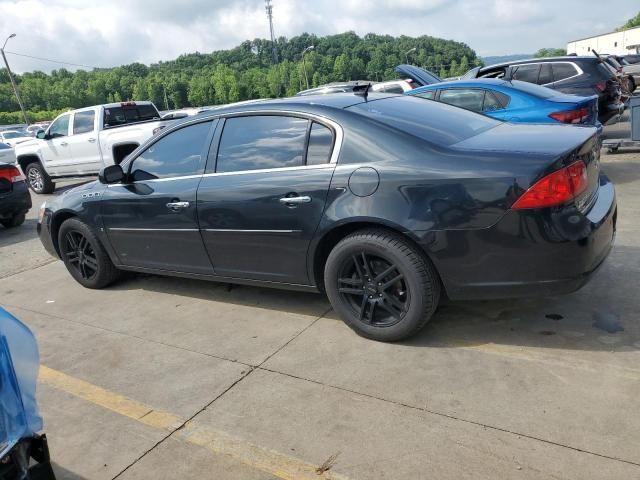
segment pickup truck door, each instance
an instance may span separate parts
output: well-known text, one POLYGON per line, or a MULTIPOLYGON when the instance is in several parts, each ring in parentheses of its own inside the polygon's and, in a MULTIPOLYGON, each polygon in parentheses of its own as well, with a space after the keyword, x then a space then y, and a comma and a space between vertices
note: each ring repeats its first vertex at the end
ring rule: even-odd
POLYGON ((81 175, 98 173, 103 165, 97 134, 97 128, 96 113, 95 109, 88 109, 74 112, 72 120, 71 134, 67 141, 70 148, 73 162, 68 167, 69 174, 76 174, 81 175))
POLYGON ((69 164, 73 162, 71 151, 68 141, 71 114, 65 114, 58 117, 50 126, 47 131, 48 139, 41 142, 40 149, 40 154, 46 170, 48 174, 54 176, 66 174, 69 164))

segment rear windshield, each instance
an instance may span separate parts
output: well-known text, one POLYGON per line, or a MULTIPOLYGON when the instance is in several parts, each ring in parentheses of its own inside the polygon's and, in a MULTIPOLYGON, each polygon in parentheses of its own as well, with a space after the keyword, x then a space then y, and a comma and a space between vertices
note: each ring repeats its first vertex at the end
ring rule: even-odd
POLYGON ((160 115, 154 106, 150 104, 144 104, 140 105, 126 105, 117 107, 105 108, 104 111, 104 126, 105 128, 155 119, 159 119, 160 115))
POLYGON ((430 102, 408 96, 399 96, 379 100, 363 102, 349 108, 363 115, 433 143, 445 146, 454 144, 476 135, 501 124, 501 122, 497 120, 460 108, 436 102, 430 102))
POLYGON ((536 84, 515 80, 510 81, 511 86, 515 89, 534 96, 545 99, 555 97, 559 95, 559 92, 546 87, 541 86, 536 84))

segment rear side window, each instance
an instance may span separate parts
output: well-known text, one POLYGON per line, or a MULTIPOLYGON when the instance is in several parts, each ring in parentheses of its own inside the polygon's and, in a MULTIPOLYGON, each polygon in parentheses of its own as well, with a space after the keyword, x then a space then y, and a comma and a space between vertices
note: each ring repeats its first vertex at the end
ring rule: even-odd
POLYGON ((553 75, 551 63, 542 64, 537 84, 543 85, 553 83, 554 79, 553 80, 553 75))
POLYGON ((533 83, 537 83, 539 75, 540 69, 540 64, 524 64, 522 65, 517 65, 512 67, 513 69, 512 78, 516 80, 533 83))
POLYGON ((499 92, 493 92, 486 90, 485 95, 483 108, 483 112, 489 112, 499 110, 504 108, 508 104, 510 100, 508 96, 499 92))
POLYGON ((228 118, 225 122, 217 157, 216 172, 230 172, 300 166, 304 164, 306 140, 309 120, 286 116, 271 116, 265 115, 228 118))
POLYGON ((92 110, 88 111, 78 112, 74 114, 73 127, 73 134, 79 134, 91 132, 94 130, 94 126, 95 112, 92 110))
POLYGON ((105 108, 104 111, 104 124, 105 128, 132 123, 151 120, 160 118, 159 114, 154 106, 150 104, 141 104, 143 105, 131 104, 129 105, 125 104, 119 107, 105 108))
POLYGON ((309 135, 306 165, 316 165, 329 163, 334 143, 333 132, 327 127, 313 121, 309 135))
POLYGON ((415 94, 414 96, 422 98, 429 99, 433 100, 435 97, 436 90, 429 90, 431 91, 427 91, 415 94))
POLYGON ((440 145, 452 145, 500 125, 500 121, 476 113, 437 102, 426 102, 406 96, 401 96, 360 103, 348 108, 350 110, 394 128, 399 129, 424 140, 440 145))
POLYGON ((484 90, 476 89, 469 89, 455 88, 453 89, 445 89, 441 90, 439 100, 444 103, 445 103, 476 112, 483 112, 484 90))
POLYGON ((208 136, 211 122, 204 122, 182 128, 170 133, 153 144, 140 155, 134 159, 131 169, 131 174, 134 181, 143 181, 147 180, 195 175, 203 173, 204 165, 202 155, 208 136))
POLYGON ((554 82, 560 81, 574 76, 578 74, 577 70, 575 68, 572 64, 568 63, 552 63, 553 79, 554 82))

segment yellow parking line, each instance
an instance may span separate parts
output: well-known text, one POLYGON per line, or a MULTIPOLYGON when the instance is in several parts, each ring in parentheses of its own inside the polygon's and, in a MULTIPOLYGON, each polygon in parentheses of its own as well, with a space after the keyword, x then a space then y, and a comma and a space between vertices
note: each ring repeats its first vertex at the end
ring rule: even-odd
POLYGON ((159 430, 173 432, 186 422, 186 425, 173 436, 204 448, 213 453, 227 456, 243 464, 285 480, 315 480, 322 479, 347 480, 347 477, 327 471, 321 474, 316 473, 317 466, 267 448, 252 444, 230 434, 179 417, 170 413, 155 410, 148 406, 134 400, 42 365, 40 369, 40 381, 59 390, 159 430))

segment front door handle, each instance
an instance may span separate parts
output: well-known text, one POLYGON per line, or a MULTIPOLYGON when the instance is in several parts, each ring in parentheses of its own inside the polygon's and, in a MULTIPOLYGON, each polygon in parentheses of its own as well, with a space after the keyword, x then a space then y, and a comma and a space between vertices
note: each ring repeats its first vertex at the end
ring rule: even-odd
POLYGON ((66 142, 61 142, 60 145, 61 146, 65 147, 66 146, 69 144, 66 142))
POLYGON ((279 199, 279 203, 286 205, 295 205, 300 204, 309 203, 312 201, 311 197, 307 196, 296 196, 294 197, 284 197, 279 199))
POLYGON ((90 138, 89 137, 88 142, 93 143, 97 142, 96 141, 96 139, 94 138, 90 138))
POLYGON ((166 207, 171 210, 175 212, 176 212, 189 207, 191 203, 187 202, 182 202, 178 201, 176 202, 170 202, 166 204, 166 207))

